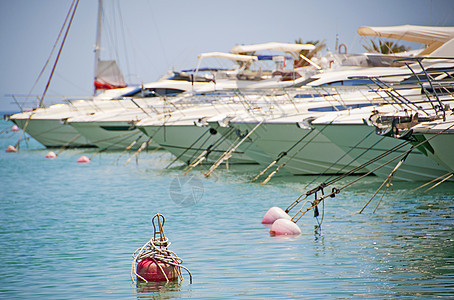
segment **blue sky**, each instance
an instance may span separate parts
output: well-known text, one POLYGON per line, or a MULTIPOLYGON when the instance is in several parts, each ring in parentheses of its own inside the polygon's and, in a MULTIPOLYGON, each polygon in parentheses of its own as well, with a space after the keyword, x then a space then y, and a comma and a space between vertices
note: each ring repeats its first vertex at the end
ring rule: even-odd
MULTIPOLYGON (((106 0, 104 12, 106 17, 103 26, 102 58, 108 59, 117 58, 128 83, 148 82, 156 80, 170 69, 194 68, 198 53, 214 51, 228 51, 236 44, 262 43, 271 41, 292 42, 296 39, 311 40, 324 40, 333 52, 338 34, 340 43, 346 44, 349 52, 362 52, 364 40, 357 35, 356 30, 359 26, 382 26, 411 24, 415 25, 454 26, 454 0, 383 0, 379 1, 357 0, 338 1, 334 0, 302 1, 291 0, 269 1, 213 1, 106 0)), ((0 39, 2 43, 0 50, 0 111, 18 110, 9 94, 29 94, 51 51, 70 6, 72 0, 0 0, 0 39)), ((56 97, 89 97, 93 92, 94 55, 93 50, 95 41, 97 6, 96 0, 81 0, 47 95, 45 102, 55 101, 56 97)), ((56 55, 50 61, 48 69, 32 91, 32 95, 42 95, 56 55)))

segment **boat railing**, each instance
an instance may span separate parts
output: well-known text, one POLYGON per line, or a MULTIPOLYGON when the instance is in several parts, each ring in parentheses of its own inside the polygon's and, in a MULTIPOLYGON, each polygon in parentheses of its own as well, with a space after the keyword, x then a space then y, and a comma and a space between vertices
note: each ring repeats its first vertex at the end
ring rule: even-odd
MULTIPOLYGON (((440 57, 414 57, 397 60, 406 65, 410 72, 407 74, 405 79, 398 83, 388 83, 389 78, 395 76, 402 76, 405 74, 377 76, 371 76, 351 77, 351 79, 369 79, 375 84, 369 88, 378 95, 385 95, 384 100, 396 103, 407 109, 414 110, 421 110, 420 102, 428 102, 437 115, 441 115, 444 120, 446 108, 443 103, 443 99, 454 100, 454 58, 440 57), (420 93, 409 93, 405 91, 417 91, 420 93)), ((430 113, 423 109, 427 115, 430 113)))
MULTIPOLYGON (((20 111, 24 111, 33 109, 39 107, 41 95, 23 94, 7 94, 6 97, 11 97, 13 101, 12 100, 11 104, 16 104, 20 111)), ((46 104, 41 108, 46 108, 53 105, 58 104, 67 103, 71 101, 70 98, 66 96, 46 96, 46 104)), ((86 100, 91 99, 88 97, 72 97, 71 99, 86 100)))

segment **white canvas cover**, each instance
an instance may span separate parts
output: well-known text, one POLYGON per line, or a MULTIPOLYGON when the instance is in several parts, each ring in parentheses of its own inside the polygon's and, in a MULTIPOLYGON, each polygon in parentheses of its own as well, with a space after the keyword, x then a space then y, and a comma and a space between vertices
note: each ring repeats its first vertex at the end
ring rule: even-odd
POLYGON ((270 50, 288 52, 298 52, 302 50, 311 50, 315 49, 315 46, 311 44, 298 44, 286 43, 270 42, 268 43, 259 44, 245 45, 240 45, 234 46, 231 50, 232 53, 246 53, 266 50, 270 50))
POLYGON ((405 25, 395 26, 373 27, 364 26, 357 29, 358 34, 362 36, 373 36, 383 38, 388 38, 413 42, 429 45, 438 42, 444 42, 448 41, 454 37, 454 27, 443 27, 427 26, 405 25))
POLYGON ((115 87, 125 87, 126 85, 124 78, 115 60, 99 60, 97 68, 97 73, 95 79, 95 85, 97 83, 103 85, 115 87))
POLYGON ((211 57, 223 58, 228 59, 234 61, 256 61, 258 60, 257 56, 253 56, 236 54, 220 52, 210 52, 206 53, 202 53, 197 57, 200 59, 211 57))

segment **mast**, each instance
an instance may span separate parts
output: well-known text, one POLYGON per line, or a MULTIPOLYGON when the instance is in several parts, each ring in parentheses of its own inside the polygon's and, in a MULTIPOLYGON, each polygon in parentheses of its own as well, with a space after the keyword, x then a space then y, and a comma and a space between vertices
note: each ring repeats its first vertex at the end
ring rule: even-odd
POLYGON ((117 88, 122 88, 127 86, 125 82, 124 78, 115 60, 101 60, 100 56, 101 48, 101 32, 103 13, 103 5, 102 0, 98 0, 98 12, 97 23, 96 42, 94 52, 95 50, 95 58, 94 91, 93 95, 96 95, 97 90, 105 90, 117 88))
MULTIPOLYGON (((96 40, 94 52, 95 52, 95 61, 94 78, 96 82, 96 80, 98 76, 100 57, 101 37, 102 14, 103 6, 102 0, 98 0, 98 6, 97 25, 96 40)), ((94 89, 94 96, 96 93, 96 86, 94 89)))

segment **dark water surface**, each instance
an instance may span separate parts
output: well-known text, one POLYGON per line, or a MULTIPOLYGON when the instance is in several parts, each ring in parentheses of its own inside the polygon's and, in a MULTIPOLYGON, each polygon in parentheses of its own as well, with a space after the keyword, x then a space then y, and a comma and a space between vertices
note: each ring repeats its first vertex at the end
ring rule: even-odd
MULTIPOLYGON (((381 183, 380 179, 371 177, 327 200, 321 234, 314 233, 315 218, 308 214, 299 221, 303 235, 291 238, 269 237, 268 228, 259 223, 270 206, 285 207, 299 195, 313 178, 305 177, 275 178, 266 186, 247 183, 253 172, 217 170, 212 178, 205 179, 199 171, 193 171, 190 183, 178 169, 163 170, 173 157, 162 151, 142 153, 137 166, 134 160, 128 165, 123 166, 130 153, 119 158, 120 152, 97 154, 89 164, 79 164, 75 162, 82 154, 93 155, 95 150, 67 150, 54 160, 44 158, 48 151, 32 140, 18 153, 5 153, 3 149, 17 141, 19 133, 1 133, 0 138, 0 299, 80 299, 95 298, 130 299, 135 298, 254 299, 393 298, 424 299, 454 298, 454 184, 443 184, 426 193, 422 191, 410 192, 421 183, 395 183, 383 199, 376 213, 372 214, 376 201, 362 214, 357 213, 381 183), (158 212, 166 216, 165 233, 172 243, 170 248, 180 256, 193 275, 193 284, 189 284, 189 277, 183 272, 185 279, 178 283, 133 285, 130 276, 132 253, 152 237, 151 217, 158 212), (178 200, 179 192, 184 201, 178 200)), ((0 131, 9 127, 11 123, 0 121, 0 131)))

